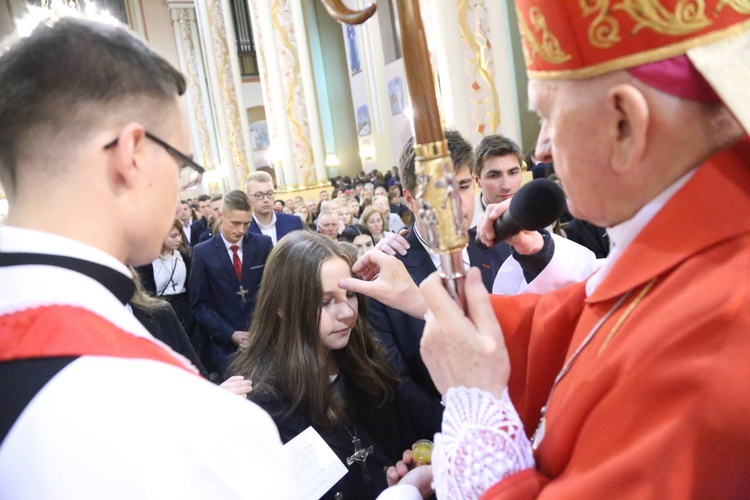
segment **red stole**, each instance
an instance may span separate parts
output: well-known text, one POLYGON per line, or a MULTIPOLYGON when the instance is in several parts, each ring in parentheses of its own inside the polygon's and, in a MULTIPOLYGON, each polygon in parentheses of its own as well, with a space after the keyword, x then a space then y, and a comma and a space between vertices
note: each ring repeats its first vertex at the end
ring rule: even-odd
POLYGON ((148 339, 131 334, 91 311, 79 307, 55 305, 34 308, 0 316, 0 331, 2 335, 0 346, 0 361, 8 361, 21 359, 68 356, 108 356, 120 358, 149 359, 159 361, 198 374, 159 345, 148 339))

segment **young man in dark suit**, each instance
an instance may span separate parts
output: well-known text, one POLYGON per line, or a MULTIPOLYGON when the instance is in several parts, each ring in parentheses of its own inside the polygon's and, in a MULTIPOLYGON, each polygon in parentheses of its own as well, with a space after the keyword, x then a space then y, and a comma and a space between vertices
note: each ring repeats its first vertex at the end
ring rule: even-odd
POLYGON ((246 191, 249 197, 253 212, 249 232, 257 234, 265 234, 273 240, 274 245, 289 232, 304 229, 304 225, 300 217, 275 211, 274 206, 275 193, 271 176, 267 172, 257 171, 250 174, 246 183, 246 191))
MULTIPOLYGON (((504 242, 500 242, 487 249, 479 247, 476 243, 476 228, 470 228, 474 213, 475 185, 472 176, 475 160, 475 154, 470 144, 458 132, 449 130, 446 134, 448 146, 454 166, 455 181, 459 188, 464 227, 468 233, 468 245, 463 256, 466 267, 472 266, 480 269, 483 283, 488 291, 493 291, 497 274, 501 268, 515 271, 507 274, 505 286, 516 294, 534 287, 534 293, 543 293, 579 280, 574 272, 562 273, 548 267, 553 258, 564 259, 548 232, 524 231, 514 239, 515 248, 504 242), (509 266, 505 263, 511 255, 515 262, 509 266)), ((428 394, 439 400, 440 396, 420 355, 420 343, 425 323, 423 319, 414 317, 372 299, 368 299, 368 318, 388 351, 392 364, 402 376, 409 377, 428 394)), ((394 255, 402 261, 413 281, 418 285, 441 265, 439 256, 428 250, 415 224, 404 239, 399 236, 393 237, 401 251, 396 252, 396 244, 391 249, 388 242, 378 244, 376 251, 381 250, 394 255)), ((407 206, 416 213, 418 206, 413 194, 416 187, 415 154, 411 138, 403 148, 399 163, 400 174, 407 206)), ((367 295, 366 282, 358 281, 355 287, 347 285, 347 289, 367 295)))
POLYGON ((200 236, 209 229, 208 223, 211 212, 209 204, 210 204, 211 196, 203 194, 197 198, 199 211, 201 215, 201 218, 192 223, 191 227, 189 243, 192 248, 200 242, 200 236))
POLYGON ((190 292, 191 306, 196 322, 208 333, 211 340, 211 351, 221 379, 225 379, 230 356, 247 340, 248 328, 254 309, 255 299, 267 258, 271 251, 273 244, 270 237, 251 233, 247 231, 252 219, 252 211, 247 195, 241 191, 235 190, 225 194, 221 211, 222 225, 219 233, 194 248, 190 277, 190 292))
MULTIPOLYGON (((420 356, 419 347, 424 321, 410 316, 374 300, 368 298, 368 314, 370 322, 388 351, 393 365, 401 375, 411 377, 413 381, 430 395, 439 399, 439 395, 420 356)), ((447 131, 448 146, 454 163, 455 179, 459 187, 465 226, 468 230, 474 211, 474 184, 471 173, 474 162, 474 153, 471 145, 457 131, 447 131)), ((479 267, 486 287, 491 290, 495 276, 503 263, 511 253, 511 247, 504 242, 485 250, 478 247, 475 242, 476 231, 469 229, 469 245, 463 256, 467 266, 479 267)), ((439 257, 428 251, 417 228, 413 226, 405 237, 409 250, 403 255, 396 255, 404 264, 413 280, 418 284, 439 267, 439 257)), ((412 139, 404 147, 400 160, 400 176, 407 206, 416 213, 417 208, 413 193, 416 187, 415 164, 412 139)))

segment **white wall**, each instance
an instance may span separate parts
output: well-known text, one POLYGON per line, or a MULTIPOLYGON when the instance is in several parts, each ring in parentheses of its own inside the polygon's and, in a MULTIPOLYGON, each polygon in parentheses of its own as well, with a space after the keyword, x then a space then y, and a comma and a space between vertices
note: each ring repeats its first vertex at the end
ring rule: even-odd
POLYGON ((259 81, 254 81, 252 82, 243 82, 241 89, 244 107, 248 109, 257 106, 264 106, 262 94, 261 85, 259 81))
POLYGON ((164 0, 141 0, 142 11, 143 15, 145 36, 150 46, 176 68, 180 68, 177 52, 175 38, 168 9, 164 0))

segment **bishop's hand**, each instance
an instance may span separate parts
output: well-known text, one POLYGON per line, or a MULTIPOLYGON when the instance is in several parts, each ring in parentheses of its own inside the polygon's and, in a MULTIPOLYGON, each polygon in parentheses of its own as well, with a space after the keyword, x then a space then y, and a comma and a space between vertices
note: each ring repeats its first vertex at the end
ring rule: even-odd
POLYGON ((439 273, 434 273, 421 283, 420 288, 430 310, 422 338, 420 352, 434 383, 442 395, 451 387, 474 387, 487 391, 499 399, 507 385, 510 373, 510 363, 502 332, 490 302, 488 293, 482 282, 480 270, 472 267, 467 274, 465 285, 466 301, 468 305, 468 317, 443 287, 439 273))

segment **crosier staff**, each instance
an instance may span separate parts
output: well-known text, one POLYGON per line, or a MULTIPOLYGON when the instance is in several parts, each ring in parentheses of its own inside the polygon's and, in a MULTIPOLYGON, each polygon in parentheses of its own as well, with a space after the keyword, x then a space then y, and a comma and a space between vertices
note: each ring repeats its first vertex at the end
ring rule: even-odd
MULTIPOLYGON (((464 290, 465 268, 461 252, 468 245, 468 236, 462 225, 462 212, 458 189, 437 102, 435 87, 418 0, 397 0, 405 70, 414 113, 413 129, 415 141, 417 184, 414 196, 420 206, 416 216, 420 234, 433 251, 440 256, 442 282, 452 297, 465 309, 464 290)), ((361 24, 371 17, 377 8, 373 4, 360 11, 351 10, 339 0, 321 0, 331 16, 341 23, 361 24)))

